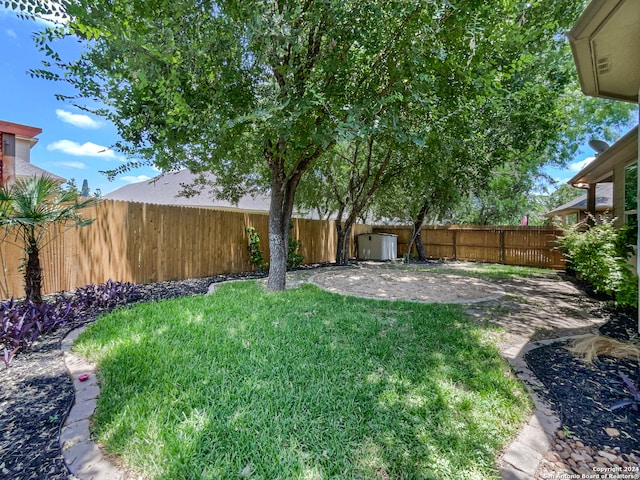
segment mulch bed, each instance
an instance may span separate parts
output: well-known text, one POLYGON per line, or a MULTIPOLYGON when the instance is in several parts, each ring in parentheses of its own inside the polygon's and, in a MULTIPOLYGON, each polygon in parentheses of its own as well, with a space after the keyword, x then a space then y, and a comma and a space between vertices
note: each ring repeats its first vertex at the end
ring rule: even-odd
POLYGON ((59 346, 59 333, 44 336, 27 352, 20 354, 13 360, 11 368, 0 370, 0 478, 13 479, 48 479, 52 480, 74 478, 69 475, 60 451, 59 438, 60 429, 74 398, 73 386, 63 361, 59 346))
MULTIPOLYGON (((592 364, 588 364, 573 356, 567 349, 567 342, 557 342, 531 351, 524 357, 529 366, 546 388, 537 393, 551 404, 558 413, 565 431, 585 444, 604 450, 618 447, 622 453, 638 453, 640 449, 640 412, 636 411, 629 405, 612 411, 611 407, 623 400, 629 399, 630 395, 618 374, 623 371, 633 382, 640 383, 640 368, 637 361, 601 356, 592 364), (613 428, 620 432, 620 437, 611 437, 606 433, 605 428, 613 428)), ((607 322, 600 328, 600 333, 619 340, 627 341, 631 338, 637 338, 637 313, 633 312, 605 308, 599 313, 607 318, 607 322)))

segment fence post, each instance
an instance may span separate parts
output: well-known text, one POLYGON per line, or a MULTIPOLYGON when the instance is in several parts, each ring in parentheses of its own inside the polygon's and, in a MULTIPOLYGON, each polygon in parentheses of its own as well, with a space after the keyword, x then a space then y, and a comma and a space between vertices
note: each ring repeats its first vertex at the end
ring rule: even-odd
POLYGON ((500 229, 499 232, 499 242, 500 246, 499 251, 499 263, 504 264, 505 252, 505 246, 504 229, 500 229))
POLYGON ((454 261, 457 260, 457 230, 453 229, 453 254, 452 258, 454 261))

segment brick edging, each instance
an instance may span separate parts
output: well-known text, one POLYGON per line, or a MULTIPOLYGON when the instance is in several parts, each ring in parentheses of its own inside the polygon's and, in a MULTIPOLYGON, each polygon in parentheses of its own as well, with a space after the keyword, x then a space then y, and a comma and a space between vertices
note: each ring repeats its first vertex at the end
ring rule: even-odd
POLYGON ((549 450, 552 438, 561 425, 561 421, 553 409, 537 395, 535 388, 545 387, 529 368, 524 359, 524 355, 532 350, 549 344, 582 338, 591 334, 568 336, 532 342, 528 342, 523 345, 515 345, 502 352, 502 356, 508 361, 518 377, 525 385, 534 404, 534 411, 529 421, 520 431, 518 435, 508 446, 499 460, 499 466, 501 474, 503 480, 528 480, 533 479, 544 454, 549 450))
POLYGON ((83 326, 70 331, 60 343, 65 365, 72 377, 75 396, 74 402, 66 418, 60 434, 60 445, 65 463, 69 471, 80 480, 126 480, 130 477, 118 468, 104 456, 101 450, 93 440, 89 429, 92 416, 95 410, 97 399, 100 389, 96 374, 96 367, 80 356, 71 352, 71 348, 75 340, 85 327, 83 326), (83 381, 79 380, 84 375, 88 375, 87 379, 83 381))

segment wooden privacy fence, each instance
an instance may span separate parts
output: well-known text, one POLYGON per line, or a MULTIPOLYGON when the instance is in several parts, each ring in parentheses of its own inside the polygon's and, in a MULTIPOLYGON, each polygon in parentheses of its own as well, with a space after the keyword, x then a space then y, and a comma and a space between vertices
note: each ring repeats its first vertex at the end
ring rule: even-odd
MULTIPOLYGON (((445 259, 505 264, 510 265, 539 267, 555 269, 565 269, 564 257, 557 247, 557 239, 561 234, 561 230, 551 227, 487 226, 425 226, 420 233, 425 246, 427 257, 431 259, 445 259)), ((398 253, 400 257, 406 254, 412 230, 412 227, 378 226, 373 228, 373 233, 389 233, 398 235, 398 253)), ((411 253, 416 253, 415 246, 411 253)))
MULTIPOLYGON (((253 226, 261 237, 261 244, 266 260, 269 254, 268 214, 102 200, 96 206, 86 209, 82 214, 87 218, 96 218, 92 224, 83 228, 74 227, 64 232, 52 232, 57 238, 47 244, 41 253, 45 293, 69 290, 91 283, 102 283, 109 279, 142 283, 212 276, 217 274, 236 273, 253 270, 247 250, 248 241, 245 226, 253 226)), ((337 241, 334 223, 326 221, 294 219, 292 234, 301 241, 301 251, 305 263, 334 262, 337 241)), ((0 298, 24 297, 23 280, 19 267, 24 252, 13 243, 14 237, 8 236, 0 246, 0 261, 4 274, 0 279, 0 298)), ((357 224, 352 235, 371 231, 371 227, 357 224)), ((355 256, 356 241, 352 242, 352 255, 355 256)))
MULTIPOLYGON (((269 256, 267 214, 200 208, 158 205, 103 200, 83 213, 86 218, 95 218, 94 223, 87 227, 52 232, 53 239, 42 249, 41 259, 44 276, 43 289, 45 293, 69 290, 91 283, 102 283, 109 279, 142 283, 204 277, 220 274, 249 271, 253 268, 248 257, 246 226, 253 226, 260 235, 265 259, 269 256)), ((531 227, 424 227, 421 235, 429 257, 436 259, 453 259, 561 269, 565 266, 562 255, 555 247, 555 240, 560 231, 554 229, 531 227)), ((294 218, 292 235, 300 240, 304 263, 334 262, 337 241, 334 222, 294 218)), ((0 298, 24 296, 22 273, 18 270, 24 253, 10 235, 0 243, 0 262, 4 275, 0 275, 0 298)), ((357 250, 357 235, 364 233, 392 233, 398 235, 398 253, 400 257, 406 253, 411 227, 356 225, 352 229, 351 256, 355 258, 357 250)))

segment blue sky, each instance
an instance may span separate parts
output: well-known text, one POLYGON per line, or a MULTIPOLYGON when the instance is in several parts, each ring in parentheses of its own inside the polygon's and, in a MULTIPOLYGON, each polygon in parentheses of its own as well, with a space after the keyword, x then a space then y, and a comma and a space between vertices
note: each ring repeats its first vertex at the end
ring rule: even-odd
MULTIPOLYGON (((142 168, 120 175, 115 181, 110 181, 98 171, 115 168, 124 161, 124 156, 108 148, 118 140, 117 130, 111 125, 100 118, 90 116, 69 104, 55 99, 55 93, 72 93, 67 85, 42 79, 30 78, 28 69, 40 68, 45 55, 39 52, 32 38, 32 33, 42 29, 42 24, 19 18, 0 5, 0 64, 2 73, 0 77, 0 119, 11 122, 42 128, 38 143, 31 149, 31 163, 67 179, 75 178, 79 187, 86 178, 92 192, 98 188, 104 194, 129 183, 145 180, 158 174, 151 168, 142 168)), ((78 48, 76 42, 68 42, 64 47, 69 53, 78 48)))
MULTIPOLYGON (((118 140, 117 130, 102 119, 91 116, 69 104, 55 99, 55 93, 72 93, 67 85, 42 79, 30 78, 28 69, 40 68, 44 56, 37 48, 32 38, 33 32, 42 29, 41 24, 16 17, 12 12, 0 6, 0 63, 2 70, 0 81, 2 100, 0 104, 0 119, 8 121, 43 128, 38 142, 31 151, 31 163, 67 179, 74 178, 79 186, 87 178, 91 191, 98 189, 104 194, 129 183, 145 180, 154 176, 158 173, 149 167, 128 172, 111 181, 98 171, 115 168, 125 160, 122 156, 109 148, 118 140)), ((571 164, 566 169, 548 168, 547 173, 557 180, 563 183, 573 176, 593 155, 593 151, 586 145, 579 152, 571 164)), ((79 47, 74 41, 63 45, 62 53, 71 52, 79 47)))

